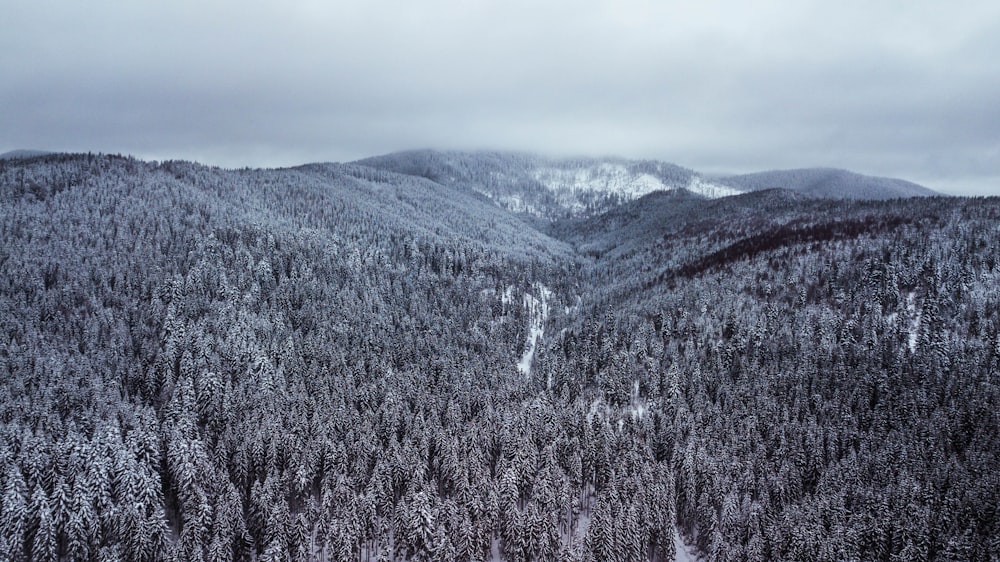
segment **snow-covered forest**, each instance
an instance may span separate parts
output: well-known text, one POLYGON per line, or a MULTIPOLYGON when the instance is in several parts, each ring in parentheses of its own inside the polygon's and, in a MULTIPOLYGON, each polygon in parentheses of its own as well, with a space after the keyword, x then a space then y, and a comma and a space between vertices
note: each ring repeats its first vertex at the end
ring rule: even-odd
POLYGON ((454 175, 407 157, 273 170, 225 170, 184 162, 147 162, 120 156, 54 154, 0 162, 0 560, 461 560, 670 561, 687 542, 705 561, 976 560, 1000 559, 1000 199, 932 198, 839 202, 776 189, 711 199, 684 189, 691 176, 662 166, 616 167, 606 177, 647 176, 676 189, 622 197, 603 191, 546 190, 538 178, 500 158, 448 164, 454 175))

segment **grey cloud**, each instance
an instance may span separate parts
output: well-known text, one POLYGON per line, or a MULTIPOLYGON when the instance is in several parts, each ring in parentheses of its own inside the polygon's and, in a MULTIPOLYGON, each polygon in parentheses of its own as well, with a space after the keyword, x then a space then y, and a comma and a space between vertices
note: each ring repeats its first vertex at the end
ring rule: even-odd
POLYGON ((311 0, 282 3, 246 2, 78 3, 55 0, 10 6, 0 34, 0 149, 20 147, 127 152, 150 158, 182 157, 226 165, 288 165, 317 160, 343 160, 413 147, 526 149, 555 154, 605 154, 657 158, 704 170, 744 171, 819 165, 844 167, 867 173, 902 176, 941 189, 1000 192, 997 136, 1000 120, 993 98, 999 89, 1000 8, 988 2, 796 2, 766 1, 752 6, 719 0, 692 4, 646 0, 554 2, 433 0, 419 3, 385 0, 329 3, 311 0))

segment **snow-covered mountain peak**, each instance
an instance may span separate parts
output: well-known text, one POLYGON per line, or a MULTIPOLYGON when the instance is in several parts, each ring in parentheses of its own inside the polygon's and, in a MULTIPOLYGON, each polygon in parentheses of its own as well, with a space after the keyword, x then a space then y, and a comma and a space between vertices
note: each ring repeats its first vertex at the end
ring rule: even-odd
POLYGON ((554 191, 567 190, 573 192, 604 192, 613 193, 633 199, 654 191, 673 189, 656 177, 648 173, 635 173, 623 164, 605 162, 595 166, 567 168, 553 167, 541 167, 532 171, 531 176, 537 181, 549 189, 554 191))

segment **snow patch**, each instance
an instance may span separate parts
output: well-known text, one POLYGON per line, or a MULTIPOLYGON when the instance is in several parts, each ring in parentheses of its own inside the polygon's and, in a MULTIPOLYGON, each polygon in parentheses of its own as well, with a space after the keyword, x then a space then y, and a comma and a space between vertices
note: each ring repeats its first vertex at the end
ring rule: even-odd
POLYGON ((640 384, 638 379, 634 379, 633 384, 629 409, 629 414, 633 421, 641 421, 647 409, 646 406, 646 402, 639 394, 639 388, 640 384))
POLYGON ((910 320, 908 328, 908 346, 911 353, 916 351, 921 322, 921 315, 916 306, 915 292, 908 292, 906 298, 906 306, 910 320))
POLYGON ((586 416, 586 420, 588 424, 592 424, 594 418, 599 412, 603 402, 603 400, 599 397, 593 400, 589 406, 586 416))
MULTIPOLYGON (((605 163, 595 167, 571 169, 551 168, 540 168, 531 173, 534 179, 554 191, 566 191, 574 193, 585 192, 606 192, 615 193, 630 199, 634 199, 655 191, 675 189, 676 185, 668 185, 655 176, 648 173, 637 173, 629 170, 626 165, 605 163)), ((692 176, 685 187, 692 192, 711 198, 717 198, 743 193, 736 189, 711 182, 699 176, 692 176)))
POLYGON ((678 532, 675 526, 674 541, 676 554, 675 558, 676 562, 699 562, 699 558, 695 552, 695 549, 685 543, 678 532))
POLYGON ((544 325, 549 313, 548 301, 553 293, 541 283, 536 283, 532 286, 538 293, 538 299, 530 293, 525 293, 522 300, 523 306, 529 317, 529 332, 525 346, 525 350, 517 366, 526 377, 530 377, 532 364, 539 340, 544 336, 544 325))
POLYGON ((517 194, 512 194, 498 197, 494 199, 496 201, 503 207, 512 212, 519 213, 525 213, 533 215, 540 215, 540 210, 535 206, 525 202, 522 196, 517 194))
POLYGON ((572 169, 548 168, 540 168, 531 173, 534 179, 554 191, 565 190, 576 192, 591 192, 596 191, 617 193, 630 198, 636 198, 654 191, 672 189, 656 177, 649 174, 637 174, 630 172, 625 165, 605 163, 595 167, 572 169))
POLYGON ((702 195, 709 198, 718 198, 740 194, 742 192, 733 188, 709 182, 703 178, 696 176, 692 176, 687 186, 688 191, 702 195))
POLYGON ((504 305, 510 305, 513 301, 514 289, 516 288, 512 285, 508 285, 510 286, 506 287, 501 297, 501 303, 504 305))
POLYGON ((646 412, 646 406, 644 402, 639 402, 631 405, 629 411, 630 416, 633 421, 641 421, 643 417, 646 412))

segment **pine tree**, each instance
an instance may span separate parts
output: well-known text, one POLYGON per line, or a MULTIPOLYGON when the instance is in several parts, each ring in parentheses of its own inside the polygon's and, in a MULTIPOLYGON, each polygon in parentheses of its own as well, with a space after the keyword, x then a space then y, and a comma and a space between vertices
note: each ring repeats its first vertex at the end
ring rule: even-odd
POLYGON ((34 560, 55 562, 58 558, 57 529, 55 517, 51 509, 49 499, 43 490, 39 486, 32 497, 31 507, 33 523, 37 526, 32 539, 30 559, 34 560))
POLYGON ((13 560, 24 559, 29 516, 28 502, 26 498, 26 486, 20 471, 16 466, 11 465, 7 471, 6 480, 0 511, 0 538, 3 554, 13 560))

